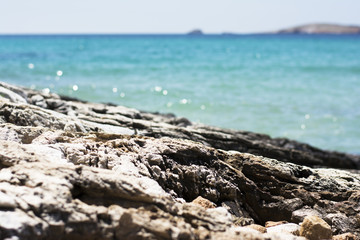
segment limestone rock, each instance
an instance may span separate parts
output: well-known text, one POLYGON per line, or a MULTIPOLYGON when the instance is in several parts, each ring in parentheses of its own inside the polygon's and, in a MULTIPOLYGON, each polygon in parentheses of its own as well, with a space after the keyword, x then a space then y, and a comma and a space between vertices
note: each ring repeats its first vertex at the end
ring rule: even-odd
POLYGON ((292 215, 291 220, 294 222, 299 223, 303 221, 306 216, 317 216, 321 218, 322 217, 320 213, 316 210, 308 206, 306 206, 304 207, 293 212, 292 211, 292 215))
POLYGON ((0 97, 7 99, 12 102, 25 103, 26 103, 26 101, 23 97, 16 93, 2 86, 0 86, 0 97))
POLYGON ((215 204, 208 200, 200 196, 199 196, 191 202, 194 204, 196 204, 201 206, 207 209, 210 208, 215 208, 216 206, 215 204))
POLYGON ((256 224, 251 224, 246 226, 248 228, 250 228, 256 230, 262 233, 266 233, 267 231, 267 229, 263 226, 256 224))
POLYGON ((332 239, 332 232, 331 228, 325 221, 320 218, 316 216, 307 216, 301 225, 300 232, 300 236, 303 236, 311 240, 332 239))
POLYGON ((225 232, 224 235, 215 235, 215 239, 226 240, 236 240, 240 239, 253 240, 266 240, 270 239, 283 240, 306 240, 305 238, 292 235, 293 234, 280 233, 282 234, 274 233, 267 233, 263 234, 256 230, 248 227, 232 227, 225 232))
POLYGON ((333 236, 332 240, 360 240, 358 239, 360 238, 355 235, 351 233, 346 233, 342 234, 333 236))
POLYGON ((88 132, 93 131, 121 134, 135 134, 154 137, 167 137, 193 140, 218 149, 239 151, 276 159, 281 161, 310 166, 324 166, 337 168, 360 169, 360 156, 322 150, 306 144, 282 138, 271 138, 266 135, 243 131, 237 131, 207 126, 200 124, 195 124, 183 118, 177 118, 171 114, 163 114, 143 112, 129 108, 107 104, 91 103, 51 93, 45 93, 13 86, 0 81, 0 87, 23 97, 36 105, 26 104, 21 100, 11 103, 1 103, 0 112, 0 123, 4 122, 22 126, 41 126, 59 130, 88 132), (45 109, 53 110, 51 113, 45 109))
POLYGON ((265 224, 265 228, 268 228, 276 226, 281 225, 288 223, 287 221, 267 221, 265 224))
POLYGON ((287 233, 297 236, 301 235, 300 234, 300 227, 298 224, 290 223, 284 223, 286 224, 282 224, 266 228, 267 232, 270 233, 287 233))
POLYGON ((325 216, 324 219, 333 229, 336 229, 335 233, 345 233, 351 231, 352 227, 355 223, 353 219, 349 219, 346 215, 340 212, 336 212, 338 213, 331 213, 325 216))
POLYGON ((7 98, 0 98, 0 239, 240 239, 303 239, 287 233, 264 233, 241 226, 255 223, 263 225, 269 221, 301 221, 305 213, 316 212, 330 224, 333 232, 337 234, 348 232, 360 235, 360 176, 356 166, 357 156, 328 152, 288 140, 272 139, 265 135, 220 129, 191 123, 171 115, 153 114, 119 106, 84 102, 50 93, 46 93, 0 83, 0 86, 22 97, 26 102, 15 98, 11 101, 7 98), (190 202, 197 198, 207 199, 218 207, 206 209, 190 202), (316 165, 329 166, 352 167, 352 171, 308 167, 316 165), (307 166, 288 162, 303 163, 307 166))

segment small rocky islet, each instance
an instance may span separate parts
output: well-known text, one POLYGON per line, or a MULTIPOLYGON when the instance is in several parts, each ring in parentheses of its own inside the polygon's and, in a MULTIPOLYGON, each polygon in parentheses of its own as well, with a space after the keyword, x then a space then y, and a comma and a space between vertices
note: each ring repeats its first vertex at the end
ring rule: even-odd
POLYGON ((51 93, 33 90, 0 82, 0 239, 205 239, 360 239, 360 157, 343 153, 326 151, 292 140, 271 138, 266 135, 249 132, 223 129, 193 123, 184 118, 178 118, 171 114, 150 113, 111 104, 90 103, 51 93))

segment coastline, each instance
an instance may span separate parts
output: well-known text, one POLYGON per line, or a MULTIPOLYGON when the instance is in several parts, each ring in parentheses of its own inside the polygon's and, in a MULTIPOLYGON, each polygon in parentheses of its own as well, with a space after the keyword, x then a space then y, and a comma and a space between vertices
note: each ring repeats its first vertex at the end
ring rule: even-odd
POLYGON ((148 111, 170 112, 197 122, 219 127, 264 133, 274 137, 285 137, 308 143, 323 149, 342 151, 349 153, 359 153, 357 118, 357 104, 359 100, 359 60, 356 54, 358 47, 358 36, 319 36, 301 35, 282 36, 278 35, 266 36, 210 37, 206 36, 197 38, 182 37, 121 37, 53 37, 37 37, 30 40, 26 37, 4 39, 0 37, 3 61, 0 67, 2 80, 40 90, 47 89, 53 92, 96 102, 110 102, 148 111), (210 49, 217 45, 215 52, 210 49))
POLYGON ((357 212, 352 210, 358 207, 357 199, 360 193, 360 156, 322 150, 309 145, 286 139, 273 139, 266 135, 242 131, 234 131, 193 123, 186 119, 168 115, 144 112, 122 106, 87 102, 15 86, 0 82, 0 199, 0 236, 5 238, 60 239, 233 239, 241 238, 272 239, 305 239, 297 235, 308 237, 320 233, 299 223, 315 220, 321 223, 327 235, 318 235, 323 238, 344 234, 360 237, 360 229, 357 212), (288 230, 276 230, 274 224, 268 221, 276 221, 279 228, 288 230))

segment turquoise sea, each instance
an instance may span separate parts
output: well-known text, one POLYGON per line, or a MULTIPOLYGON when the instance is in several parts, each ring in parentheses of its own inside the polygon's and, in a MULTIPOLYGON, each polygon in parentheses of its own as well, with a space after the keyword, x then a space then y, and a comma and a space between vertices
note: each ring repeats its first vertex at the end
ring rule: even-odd
POLYGON ((265 133, 275 137, 286 137, 302 141, 326 149, 343 151, 351 153, 360 153, 360 36, 302 35, 212 35, 198 36, 176 35, 49 35, 21 36, 0 36, 0 81, 58 93, 96 102, 110 102, 147 111, 168 112, 188 118, 193 121, 221 127, 265 133))

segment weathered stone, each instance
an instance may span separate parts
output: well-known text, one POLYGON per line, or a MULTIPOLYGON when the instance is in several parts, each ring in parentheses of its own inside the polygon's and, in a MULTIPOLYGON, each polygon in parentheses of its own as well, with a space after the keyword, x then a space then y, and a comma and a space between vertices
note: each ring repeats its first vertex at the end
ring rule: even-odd
POLYGON ((323 220, 317 216, 307 216, 301 225, 300 232, 300 236, 303 236, 310 240, 333 239, 332 238, 332 231, 330 226, 323 220))
POLYGON ((305 238, 292 235, 293 234, 281 233, 282 234, 276 233, 267 233, 263 234, 256 230, 248 227, 232 227, 226 231, 224 235, 216 234, 214 239, 228 240, 236 240, 240 239, 253 240, 266 240, 270 239, 283 240, 306 240, 305 238))
POLYGON ((267 231, 267 229, 263 226, 256 224, 251 224, 246 226, 248 228, 250 228, 256 230, 262 233, 266 233, 267 231))
POLYGON ((31 96, 30 100, 32 104, 43 108, 47 108, 48 107, 46 101, 45 103, 45 98, 42 96, 37 94, 32 96, 31 96))
POLYGON ((287 221, 268 221, 265 223, 265 227, 267 228, 276 226, 281 225, 288 223, 287 221))
POLYGON ((247 226, 252 224, 256 224, 255 223, 254 219, 250 218, 242 217, 234 217, 234 221, 233 221, 236 226, 247 226))
POLYGON ((343 213, 338 212, 336 213, 331 213, 325 216, 324 219, 332 228, 332 229, 336 229, 335 233, 343 233, 350 232, 355 224, 354 219, 349 218, 343 213))
MULTIPOLYGON (((63 114, 59 115, 54 114, 50 115, 43 109, 34 108, 28 104, 26 108, 10 103, 1 106, 0 116, 4 117, 3 121, 25 126, 42 126, 57 129, 72 131, 103 131, 108 133, 127 134, 136 134, 155 137, 169 137, 193 140, 215 148, 227 150, 234 150, 251 153, 256 155, 274 158, 281 161, 310 166, 326 166, 338 168, 345 168, 349 169, 360 168, 360 157, 336 152, 324 151, 306 144, 282 138, 275 138, 273 139, 266 135, 242 131, 236 131, 207 126, 199 124, 194 124, 182 118, 177 118, 170 114, 156 114, 138 111, 138 110, 117 106, 84 102, 72 98, 39 92, 33 90, 12 86, 8 84, 0 82, 0 86, 19 95, 29 98, 36 96, 43 97, 46 102, 47 108, 63 114)), ((19 103, 24 103, 21 101, 13 100, 19 103)), ((306 177, 306 172, 301 173, 306 177)))
POLYGON ((320 213, 316 210, 308 206, 306 206, 293 212, 292 213, 291 221, 298 223, 302 222, 306 216, 317 216, 321 218, 322 217, 320 213))
POLYGON ((360 240, 358 239, 360 238, 355 235, 351 233, 344 233, 342 234, 333 236, 332 240, 360 240))
POLYGON ((14 198, 13 198, 2 192, 0 192, 0 208, 15 208, 17 206, 15 201, 14 198))
POLYGON ((28 103, 16 100, 0 99, 0 218, 11 220, 7 222, 0 220, 0 238, 11 239, 192 239, 302 239, 285 233, 264 234, 235 225, 264 224, 268 221, 301 221, 305 213, 316 212, 330 223, 334 233, 350 232, 360 235, 360 216, 359 212, 360 178, 357 170, 346 171, 342 170, 307 167, 286 162, 290 161, 312 165, 332 165, 331 161, 343 167, 357 162, 358 156, 327 152, 287 140, 276 140, 260 134, 226 130, 188 123, 171 115, 153 114, 118 106, 90 103, 12 86, 0 83, 5 88, 24 98, 28 103), (219 207, 205 209, 190 202, 199 197, 207 199, 219 207), (245 152, 267 155, 280 158, 274 159, 250 154, 245 152), (47 104, 40 107, 32 104, 43 100, 47 104), (345 224, 339 224, 346 218, 345 224), (324 164, 325 159, 332 159, 324 164))
POLYGON ((26 100, 22 97, 16 93, 12 91, 1 86, 0 87, 0 97, 7 99, 12 102, 19 103, 26 103, 26 100))
POLYGON ((215 208, 216 206, 215 204, 208 200, 200 196, 198 197, 191 202, 194 204, 196 204, 201 206, 207 209, 210 208, 215 208))
POLYGON ((266 229, 268 233, 280 233, 278 234, 284 233, 288 233, 294 235, 299 236, 300 232, 300 227, 298 224, 290 223, 284 223, 286 224, 275 225, 277 226, 267 227, 266 229))

